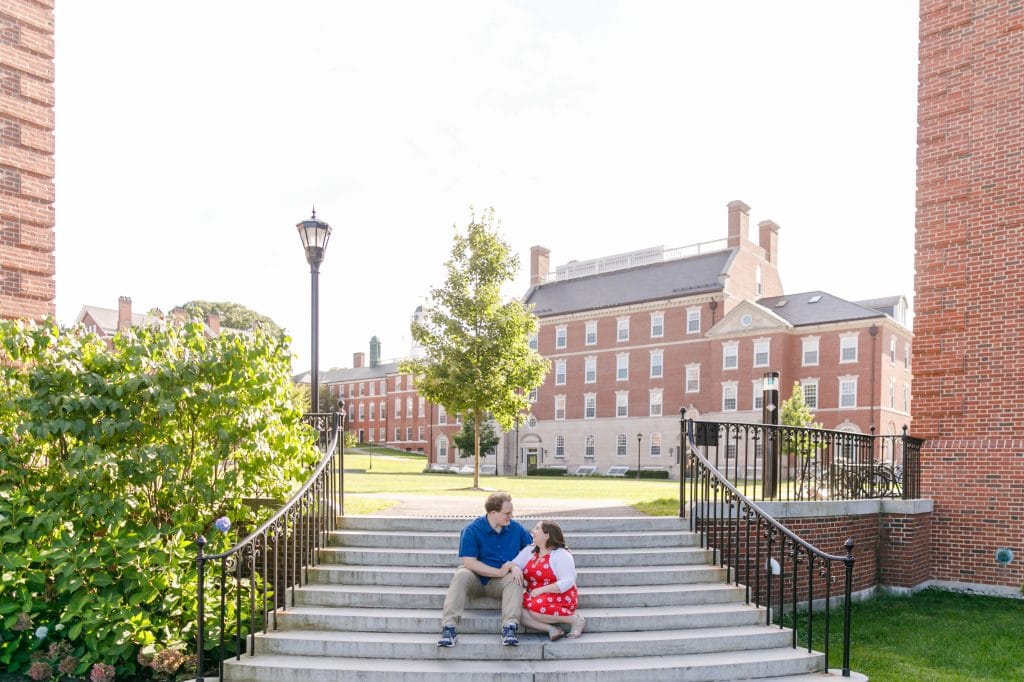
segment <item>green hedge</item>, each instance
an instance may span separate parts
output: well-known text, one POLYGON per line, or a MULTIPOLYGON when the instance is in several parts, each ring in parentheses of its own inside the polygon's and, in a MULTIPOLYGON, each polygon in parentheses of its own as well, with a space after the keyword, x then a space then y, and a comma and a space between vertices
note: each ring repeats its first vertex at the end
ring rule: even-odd
POLYGON ((533 476, 563 476, 567 474, 567 470, 563 468, 532 467, 528 469, 528 475, 533 476))

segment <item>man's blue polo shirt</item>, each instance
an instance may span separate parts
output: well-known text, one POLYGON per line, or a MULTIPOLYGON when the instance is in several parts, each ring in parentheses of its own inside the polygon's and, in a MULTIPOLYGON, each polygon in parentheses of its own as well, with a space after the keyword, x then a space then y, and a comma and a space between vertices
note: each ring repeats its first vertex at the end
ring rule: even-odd
MULTIPOLYGON (((484 515, 476 519, 462 530, 460 539, 459 556, 475 558, 491 567, 499 568, 516 556, 522 548, 532 543, 532 537, 524 527, 513 519, 499 534, 493 530, 484 515)), ((482 584, 486 584, 490 578, 479 575, 482 584)))

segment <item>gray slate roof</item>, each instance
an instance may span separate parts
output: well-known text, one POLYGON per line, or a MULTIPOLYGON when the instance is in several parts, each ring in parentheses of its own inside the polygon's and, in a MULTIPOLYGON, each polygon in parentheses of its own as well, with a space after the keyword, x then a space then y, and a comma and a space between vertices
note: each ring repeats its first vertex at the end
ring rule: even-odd
POLYGON ((856 303, 845 300, 821 291, 812 291, 801 293, 758 299, 758 304, 770 310, 795 326, 802 326, 826 323, 886 317, 883 313, 856 303), (817 302, 810 302, 813 297, 820 297, 817 302), (784 301, 785 305, 779 305, 784 301))
MULTIPOLYGON (((80 311, 75 323, 81 323, 87 313, 96 323, 103 332, 108 336, 112 336, 117 332, 119 311, 115 309, 89 305, 84 305, 80 311)), ((148 316, 140 313, 132 312, 132 326, 142 326, 146 321, 148 316)))
POLYGON ((337 383, 351 381, 362 381, 383 378, 390 374, 398 372, 398 365, 395 361, 388 363, 382 363, 375 367, 345 368, 336 368, 320 372, 320 381, 326 383, 337 383))
POLYGON ((550 282, 531 289, 524 298, 527 304, 535 304, 534 312, 540 318, 579 311, 600 309, 623 305, 682 297, 698 293, 720 291, 723 287, 718 275, 725 272, 734 254, 734 250, 724 250, 718 252, 608 272, 569 280, 550 282))

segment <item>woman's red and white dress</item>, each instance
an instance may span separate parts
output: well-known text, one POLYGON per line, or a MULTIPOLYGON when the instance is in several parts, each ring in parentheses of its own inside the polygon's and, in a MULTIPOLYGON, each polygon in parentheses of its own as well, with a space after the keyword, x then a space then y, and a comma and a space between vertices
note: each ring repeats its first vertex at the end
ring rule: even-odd
POLYGON ((533 545, 523 549, 514 561, 522 568, 526 584, 523 599, 523 608, 538 614, 562 616, 570 616, 575 613, 577 605, 577 589, 575 585, 576 574, 574 560, 570 552, 562 548, 555 549, 543 556, 532 553, 533 545), (536 588, 546 586, 553 583, 558 584, 559 592, 549 592, 531 598, 530 592, 536 588))

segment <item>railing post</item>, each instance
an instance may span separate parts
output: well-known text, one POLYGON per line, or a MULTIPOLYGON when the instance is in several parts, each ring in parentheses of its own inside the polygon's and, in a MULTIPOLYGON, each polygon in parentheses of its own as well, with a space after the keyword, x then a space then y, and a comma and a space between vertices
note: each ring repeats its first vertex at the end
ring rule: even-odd
POLYGON ((689 433, 685 416, 686 411, 684 407, 680 407, 680 497, 679 518, 685 518, 685 504, 686 500, 685 487, 689 445, 689 441, 688 437, 689 433))
POLYGON ((205 619, 204 608, 205 566, 204 547, 207 541, 201 534, 196 541, 198 552, 196 561, 198 577, 197 594, 197 608, 198 612, 196 665, 197 669, 197 682, 202 682, 204 675, 204 657, 205 619))
MULTIPOLYGON (((902 475, 902 499, 913 499, 913 493, 911 484, 912 468, 909 464, 908 459, 908 428, 905 423, 902 428, 901 445, 901 449, 903 462, 902 475)), ((895 470, 895 448, 894 446, 893 461, 894 472, 895 470)))
POLYGON ((842 677, 850 677, 851 672, 850 667, 851 609, 854 562, 853 552, 854 542, 851 537, 844 544, 847 553, 844 562, 846 571, 845 586, 844 622, 843 643, 843 654, 842 677))

